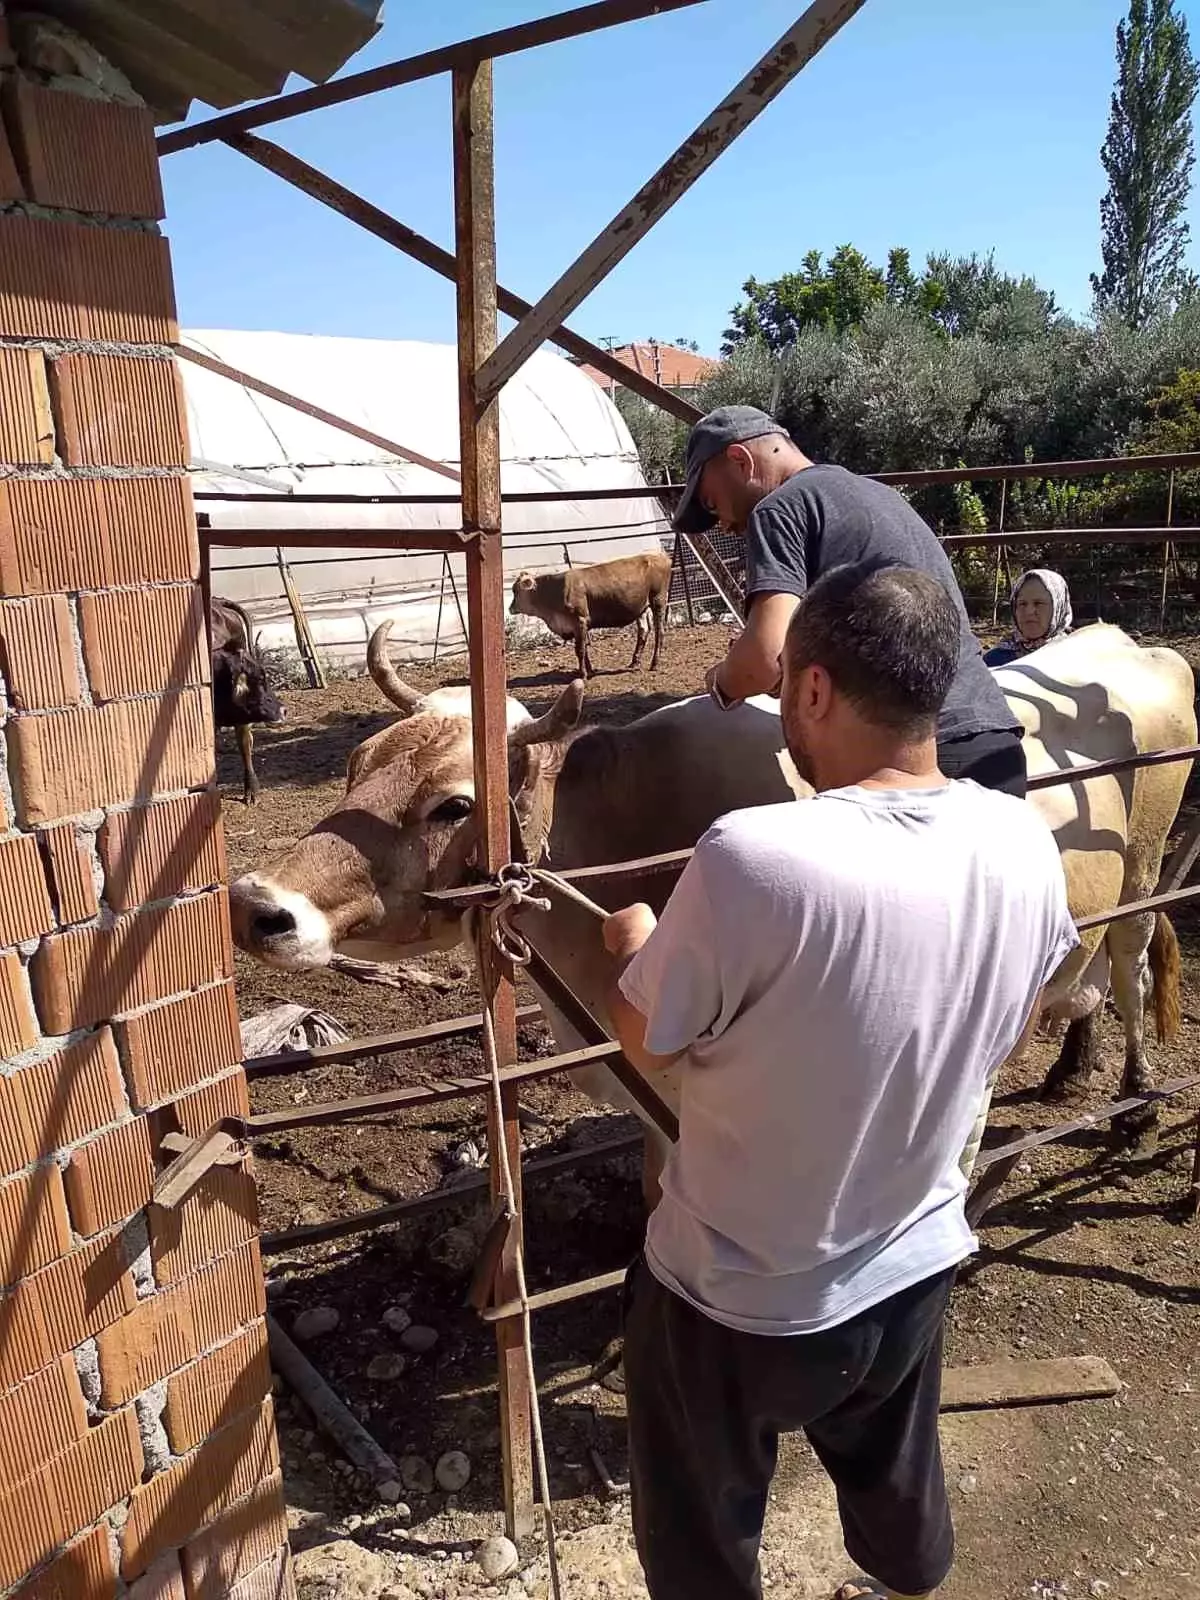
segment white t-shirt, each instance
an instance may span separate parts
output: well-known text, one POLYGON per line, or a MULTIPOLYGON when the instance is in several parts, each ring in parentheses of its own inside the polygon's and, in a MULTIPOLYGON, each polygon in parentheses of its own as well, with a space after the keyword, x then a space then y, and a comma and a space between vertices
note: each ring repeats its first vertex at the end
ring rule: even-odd
POLYGON ((647 1239, 646 1262, 664 1284, 725 1325, 759 1334, 802 1334, 830 1327, 964 1259, 976 1247, 962 1208, 966 1184, 958 1165, 988 1081, 1015 1046, 1040 988, 1079 940, 1068 912, 1064 873, 1052 834, 1032 805, 962 780, 929 791, 844 788, 811 799, 733 812, 701 839, 654 932, 623 975, 621 990, 647 1020, 646 1048, 661 1055, 684 1051, 679 1141, 669 1157, 647 1239))

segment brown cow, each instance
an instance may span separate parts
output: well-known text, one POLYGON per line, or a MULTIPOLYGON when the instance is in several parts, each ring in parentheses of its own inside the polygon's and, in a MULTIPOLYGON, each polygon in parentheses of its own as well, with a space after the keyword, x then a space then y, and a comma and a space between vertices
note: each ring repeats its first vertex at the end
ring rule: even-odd
POLYGON ((637 637, 630 670, 636 669, 643 654, 649 631, 647 612, 653 617, 655 640, 650 669, 657 669, 671 578, 671 558, 658 551, 537 576, 522 571, 514 581, 511 614, 537 616, 560 638, 575 641, 580 673, 586 678, 595 672, 587 649, 590 628, 622 628, 636 623, 637 637))
MULTIPOLYGON (((362 744, 351 757, 346 797, 313 831, 264 867, 230 885, 234 937, 245 951, 278 969, 307 970, 327 965, 335 952, 384 961, 456 944, 462 936, 459 916, 428 906, 423 890, 458 885, 468 878, 477 840, 469 696, 464 689, 440 689, 425 697, 402 682, 386 657, 386 624, 371 641, 370 674, 403 718, 362 744)), ((623 728, 577 728, 584 687, 577 682, 536 722, 514 699, 507 702, 512 792, 529 856, 560 869, 636 858, 691 845, 717 817, 735 808, 785 799, 790 792, 776 756, 783 744, 777 703, 760 696, 724 713, 705 695, 668 705, 623 728)), ((1181 656, 1167 649, 1144 649, 1114 628, 1084 629, 998 675, 1022 725, 1031 774, 1195 741, 1192 673, 1181 656)), ((1063 857, 1072 911, 1078 917, 1151 895, 1191 764, 1183 762, 1043 789, 1029 798, 1054 829, 1063 857)), ((1110 984, 1125 1025, 1123 1092, 1136 1093, 1150 1085, 1143 1038, 1143 1004, 1152 992, 1161 1033, 1168 1038, 1178 1024, 1179 960, 1169 923, 1152 913, 1091 930, 1053 979, 1046 997, 1050 1013, 1074 1019, 1099 1010, 1110 984)), ((597 922, 570 901, 553 895, 551 911, 522 910, 520 929, 604 1026, 608 967, 597 922)), ((573 1074, 580 1088, 629 1110, 633 1105, 602 1064, 573 1074)), ((588 892, 612 908, 632 897, 628 882, 590 884, 588 892)), ((561 1050, 585 1042, 543 1001, 561 1050)), ((660 875, 637 886, 658 910, 670 884, 660 875)), ((659 1089, 677 1104, 677 1067, 660 1075, 659 1089)), ((1157 1109, 1151 1104, 1128 1131, 1145 1132, 1157 1109)))

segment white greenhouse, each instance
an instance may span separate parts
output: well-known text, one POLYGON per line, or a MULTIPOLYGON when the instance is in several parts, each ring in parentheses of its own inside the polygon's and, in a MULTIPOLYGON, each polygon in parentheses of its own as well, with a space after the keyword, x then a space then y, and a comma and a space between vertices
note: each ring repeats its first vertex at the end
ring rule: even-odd
MULTIPOLYGON (((461 518, 453 479, 407 461, 185 360, 181 362, 197 492, 260 498, 198 501, 212 531, 212 592, 243 603, 252 614, 264 650, 295 650, 296 638, 280 564, 287 563, 321 658, 352 670, 364 661, 366 641, 379 622, 391 616, 397 656, 413 658, 464 647, 455 587, 465 612, 464 566, 460 556, 350 548, 338 540, 347 529, 457 529, 461 518), (327 547, 235 549, 218 545, 221 527, 259 530, 328 529, 327 547), (332 495, 452 496, 441 504, 335 504, 311 498, 332 495)), ((610 399, 584 372, 556 355, 542 350, 501 391, 502 492, 565 491, 563 501, 505 504, 505 573, 586 564, 656 548, 669 529, 653 493, 625 499, 572 499, 579 490, 647 488, 629 431, 610 399)), ((239 331, 188 331, 182 343, 436 462, 458 467, 457 355, 452 345, 239 331)))

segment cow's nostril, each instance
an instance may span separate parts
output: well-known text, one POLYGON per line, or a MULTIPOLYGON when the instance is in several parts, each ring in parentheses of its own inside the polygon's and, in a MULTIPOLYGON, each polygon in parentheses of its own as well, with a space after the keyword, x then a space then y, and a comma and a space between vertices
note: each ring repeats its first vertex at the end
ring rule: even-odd
POLYGON ((253 919, 252 930, 256 938, 263 940, 293 933, 297 930, 295 916, 289 911, 283 909, 257 914, 253 919))

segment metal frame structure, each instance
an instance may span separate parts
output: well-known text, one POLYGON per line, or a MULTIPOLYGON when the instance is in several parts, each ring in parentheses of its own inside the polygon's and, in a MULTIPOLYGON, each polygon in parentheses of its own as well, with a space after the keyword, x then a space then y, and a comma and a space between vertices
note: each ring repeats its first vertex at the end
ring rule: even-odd
MULTIPOLYGON (((475 776, 481 823, 480 864, 491 875, 508 863, 510 849, 505 706, 506 694, 498 396, 503 385, 546 338, 555 340, 679 418, 692 421, 698 413, 687 401, 625 368, 563 325, 567 316, 857 11, 865 0, 813 0, 806 11, 537 302, 530 304, 496 285, 492 61, 497 57, 694 4, 698 0, 600 0, 594 4, 450 46, 167 133, 157 143, 162 156, 218 139, 455 282, 457 295, 462 530, 343 534, 342 541, 372 548, 460 551, 465 555, 475 776), (311 110, 444 73, 451 77, 455 236, 453 257, 306 164, 250 132, 311 110), (516 328, 498 340, 498 311, 518 317, 516 328)), ((518 1293, 521 1220, 519 1203, 490 1259, 492 1304, 483 1314, 496 1324, 505 1510, 510 1537, 530 1532, 534 1518, 530 1389, 523 1345, 530 1310, 613 1285, 615 1274, 531 1296, 518 1293)), ((518 1083, 604 1057, 617 1071, 623 1057, 608 1039, 528 1066, 517 1065, 515 993, 511 969, 490 949, 481 959, 481 992, 501 1068, 497 1105, 489 1100, 487 1184, 499 1202, 502 1150, 520 1182, 518 1083)), ((484 1080, 459 1080, 414 1091, 360 1098, 347 1114, 359 1116, 490 1087, 484 1080)), ((466 1030, 478 1019, 459 1021, 341 1048, 362 1057, 466 1030)), ((273 530, 220 532, 212 542, 246 547, 314 543, 314 535, 273 530)), ((251 1076, 332 1058, 329 1051, 246 1063, 251 1076)), ((596 870, 611 876, 669 869, 681 863, 670 858, 596 870)), ((374 1214, 376 1226, 444 1196, 407 1201, 374 1214)), ((707 560, 700 540, 697 555, 720 592, 726 582, 715 550, 707 560)), ((580 1160, 580 1152, 527 1165, 526 1173, 580 1160)), ((373 443, 412 459, 411 453, 375 437, 373 443)), ((595 1150, 606 1155, 630 1143, 620 1139, 595 1150)), ((338 1231, 356 1231, 362 1219, 346 1219, 338 1231)), ((306 1233, 333 1238, 329 1224, 306 1233)), ((246 1129, 260 1132, 267 1124, 252 1117, 246 1129)), ((322 1120, 333 1120, 338 1108, 324 1108, 322 1120)))

